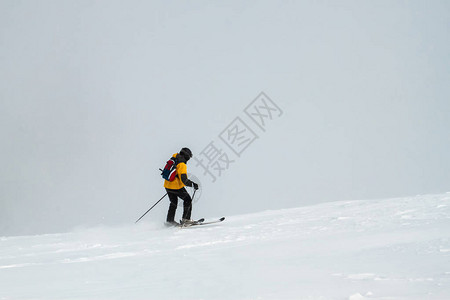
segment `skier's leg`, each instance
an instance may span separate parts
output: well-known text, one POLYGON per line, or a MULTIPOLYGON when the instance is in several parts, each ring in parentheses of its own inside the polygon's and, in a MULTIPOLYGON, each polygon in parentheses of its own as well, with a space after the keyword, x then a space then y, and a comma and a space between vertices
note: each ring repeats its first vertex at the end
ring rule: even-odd
POLYGON ((192 205, 192 199, 188 192, 187 192, 185 188, 183 188, 179 190, 179 197, 184 201, 183 206, 183 217, 181 218, 189 220, 191 219, 192 205))
POLYGON ((166 220, 168 222, 174 222, 175 215, 178 203, 178 199, 177 195, 168 189, 166 189, 170 202, 169 208, 166 220))

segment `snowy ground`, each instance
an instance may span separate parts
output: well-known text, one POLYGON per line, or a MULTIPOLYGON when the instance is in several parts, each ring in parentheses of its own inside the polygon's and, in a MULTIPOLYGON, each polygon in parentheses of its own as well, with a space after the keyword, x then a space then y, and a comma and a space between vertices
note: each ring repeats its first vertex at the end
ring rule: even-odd
POLYGON ((407 198, 364 201, 335 202, 307 207, 228 217, 226 221, 217 225, 182 229, 165 227, 161 224, 144 223, 117 228, 103 228, 85 229, 70 233, 20 237, 0 237, 0 299, 183 299, 450 299, 450 193, 407 198))

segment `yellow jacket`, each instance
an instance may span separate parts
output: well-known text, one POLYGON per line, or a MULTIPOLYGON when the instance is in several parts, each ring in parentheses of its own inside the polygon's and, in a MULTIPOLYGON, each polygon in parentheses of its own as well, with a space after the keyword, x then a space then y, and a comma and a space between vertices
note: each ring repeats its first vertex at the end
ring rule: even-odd
MULTIPOLYGON (((167 180, 164 180, 164 187, 170 189, 180 189, 184 187, 186 185, 182 182, 181 178, 181 174, 187 174, 187 165, 183 162, 179 162, 176 167, 177 173, 177 175, 174 181, 171 182, 167 180)), ((177 157, 178 153, 174 153, 176 154, 173 154, 173 157, 177 157)))

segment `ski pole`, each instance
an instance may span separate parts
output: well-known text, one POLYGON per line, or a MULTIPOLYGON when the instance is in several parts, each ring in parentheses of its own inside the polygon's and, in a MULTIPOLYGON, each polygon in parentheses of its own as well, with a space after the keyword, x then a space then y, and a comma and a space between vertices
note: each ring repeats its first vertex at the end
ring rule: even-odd
POLYGON ((135 224, 139 221, 152 209, 167 195, 167 193, 162 197, 160 198, 162 199, 160 199, 149 209, 135 222, 135 224))

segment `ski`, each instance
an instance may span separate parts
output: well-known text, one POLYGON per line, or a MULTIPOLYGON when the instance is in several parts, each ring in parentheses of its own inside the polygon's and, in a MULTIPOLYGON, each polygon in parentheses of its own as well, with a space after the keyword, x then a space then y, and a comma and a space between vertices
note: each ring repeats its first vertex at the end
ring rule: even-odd
POLYGON ((222 218, 215 220, 205 222, 205 219, 203 218, 196 220, 192 223, 188 224, 184 224, 177 222, 170 222, 172 223, 165 222, 166 226, 169 227, 175 227, 186 228, 194 226, 212 224, 221 222, 225 220, 225 217, 222 217, 222 218))
POLYGON ((217 223, 221 222, 225 220, 225 217, 222 217, 222 218, 215 220, 204 222, 205 221, 199 222, 198 222, 191 224, 187 226, 180 226, 183 228, 191 227, 194 226, 205 225, 217 223))
POLYGON ((182 223, 180 220, 179 227, 189 227, 195 225, 201 224, 206 219, 202 218, 201 219, 195 220, 191 223, 182 223))
MULTIPOLYGON (((191 225, 189 224, 182 224, 180 220, 180 222, 172 221, 174 222, 165 222, 165 225, 168 227, 188 227, 191 225)), ((201 219, 195 220, 193 224, 195 224, 203 222, 206 219, 202 218, 201 219)))

